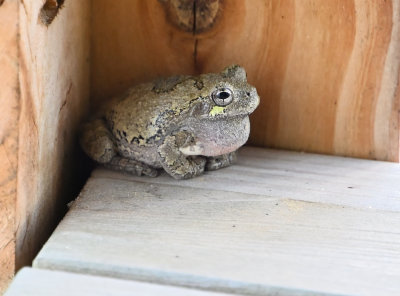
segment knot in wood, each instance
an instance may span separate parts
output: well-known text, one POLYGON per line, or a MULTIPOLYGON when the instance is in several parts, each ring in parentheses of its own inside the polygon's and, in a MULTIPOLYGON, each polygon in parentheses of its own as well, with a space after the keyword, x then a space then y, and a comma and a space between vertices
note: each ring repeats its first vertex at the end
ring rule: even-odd
POLYGON ((195 34, 202 33, 212 28, 216 22, 218 15, 220 12, 223 0, 159 0, 163 5, 166 11, 168 20, 170 22, 181 30, 195 34))
POLYGON ((46 26, 50 25, 57 15, 59 11, 59 10, 63 5, 65 0, 47 0, 44 4, 40 12, 39 17, 39 18, 43 24, 48 25, 46 26))

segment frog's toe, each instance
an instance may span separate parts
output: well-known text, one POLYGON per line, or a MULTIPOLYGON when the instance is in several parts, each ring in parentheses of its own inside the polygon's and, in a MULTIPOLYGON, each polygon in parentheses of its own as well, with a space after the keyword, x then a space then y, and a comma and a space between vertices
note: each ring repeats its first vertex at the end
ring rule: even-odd
POLYGON ((143 169, 142 174, 149 177, 157 177, 160 173, 161 172, 157 169, 151 167, 147 167, 143 169))
POLYGON ((133 175, 141 176, 143 175, 151 177, 155 177, 159 174, 158 170, 146 164, 136 160, 122 157, 118 156, 114 156, 110 162, 103 165, 105 166, 105 167, 110 169, 124 172, 133 175))
POLYGON ((214 157, 208 157, 205 169, 208 171, 219 170, 217 169, 223 168, 229 166, 236 161, 236 154, 237 153, 234 152, 230 153, 214 157))

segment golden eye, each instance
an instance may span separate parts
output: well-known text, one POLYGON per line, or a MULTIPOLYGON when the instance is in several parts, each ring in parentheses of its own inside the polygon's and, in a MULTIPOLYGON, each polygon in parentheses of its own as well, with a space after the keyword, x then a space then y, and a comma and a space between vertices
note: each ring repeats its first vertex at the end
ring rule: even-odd
POLYGON ((217 106, 226 106, 230 104, 233 100, 233 92, 228 88, 220 88, 212 93, 212 98, 214 102, 217 106))

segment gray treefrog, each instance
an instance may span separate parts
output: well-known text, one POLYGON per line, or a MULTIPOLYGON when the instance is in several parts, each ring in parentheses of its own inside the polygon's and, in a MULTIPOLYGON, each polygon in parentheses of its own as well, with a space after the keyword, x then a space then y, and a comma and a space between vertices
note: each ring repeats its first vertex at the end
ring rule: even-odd
POLYGON ((83 149, 89 157, 111 169, 119 170, 138 175, 157 176, 159 169, 164 169, 168 174, 177 179, 187 179, 202 174, 204 170, 215 170, 229 165, 235 160, 235 151, 247 141, 250 131, 249 114, 255 110, 259 103, 259 97, 255 88, 247 83, 246 72, 242 67, 234 65, 226 68, 221 73, 212 73, 195 76, 175 76, 138 85, 129 89, 126 93, 111 100, 95 117, 83 125, 80 140, 83 149))

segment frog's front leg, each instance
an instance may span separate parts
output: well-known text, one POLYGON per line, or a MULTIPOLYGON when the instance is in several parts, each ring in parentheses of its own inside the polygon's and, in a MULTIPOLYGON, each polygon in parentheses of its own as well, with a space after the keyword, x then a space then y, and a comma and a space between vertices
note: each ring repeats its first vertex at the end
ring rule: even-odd
POLYGON ((207 157, 207 161, 205 169, 209 171, 215 170, 229 166, 235 162, 237 158, 236 151, 233 152, 214 157, 207 157))
POLYGON ((174 134, 165 137, 164 141, 158 148, 159 159, 162 166, 165 171, 175 179, 188 179, 199 175, 204 172, 206 162, 206 158, 202 156, 192 156, 184 154, 181 150, 181 148, 186 146, 190 142, 194 141, 194 137, 189 133, 184 131, 181 131, 174 134))

